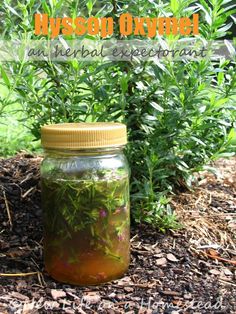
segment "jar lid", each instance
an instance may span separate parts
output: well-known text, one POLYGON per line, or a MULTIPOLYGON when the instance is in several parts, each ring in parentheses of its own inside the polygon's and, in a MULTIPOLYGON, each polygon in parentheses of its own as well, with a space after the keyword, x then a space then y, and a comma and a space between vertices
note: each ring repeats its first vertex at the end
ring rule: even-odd
POLYGON ((127 132, 126 125, 120 123, 104 122, 106 123, 95 122, 93 123, 67 123, 47 125, 41 128, 41 140, 43 148, 62 149, 78 149, 110 147, 121 146, 127 144, 127 132))

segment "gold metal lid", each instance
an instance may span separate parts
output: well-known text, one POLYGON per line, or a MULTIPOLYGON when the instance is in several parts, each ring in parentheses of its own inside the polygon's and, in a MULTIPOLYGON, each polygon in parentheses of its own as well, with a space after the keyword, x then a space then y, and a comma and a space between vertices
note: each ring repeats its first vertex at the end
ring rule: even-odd
POLYGON ((110 147, 121 146, 127 144, 127 130, 126 125, 119 123, 105 123, 96 122, 92 123, 69 123, 46 125, 41 128, 41 140, 43 148, 62 149, 71 149, 101 148, 110 147))

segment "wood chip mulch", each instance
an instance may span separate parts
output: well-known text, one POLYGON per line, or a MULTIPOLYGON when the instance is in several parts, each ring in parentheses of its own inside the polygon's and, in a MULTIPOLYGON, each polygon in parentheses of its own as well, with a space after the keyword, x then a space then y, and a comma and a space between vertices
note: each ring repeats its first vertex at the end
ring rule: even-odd
POLYGON ((0 314, 11 313, 66 313, 70 314, 79 313, 159 313, 171 314, 184 313, 207 314, 214 313, 230 314, 236 313, 236 170, 236 159, 218 161, 217 166, 220 175, 216 177, 207 173, 203 173, 198 176, 199 185, 195 191, 182 193, 172 199, 172 206, 184 227, 179 231, 171 231, 167 234, 163 234, 148 226, 133 226, 131 239, 132 255, 132 261, 128 272, 123 278, 101 286, 85 287, 79 287, 62 284, 51 279, 44 270, 42 259, 42 228, 40 198, 39 169, 41 158, 22 154, 10 159, 0 159, 0 314))

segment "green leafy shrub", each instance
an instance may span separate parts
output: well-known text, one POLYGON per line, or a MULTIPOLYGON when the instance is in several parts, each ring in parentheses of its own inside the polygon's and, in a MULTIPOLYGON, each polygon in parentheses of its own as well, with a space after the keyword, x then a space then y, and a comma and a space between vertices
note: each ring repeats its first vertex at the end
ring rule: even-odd
MULTIPOLYGON (((175 62, 170 61, 134 63, 122 62, 92 63, 74 62, 60 63, 40 62, 14 63, 8 64, 7 74, 3 79, 22 106, 27 115, 27 119, 32 119, 31 131, 36 138, 40 137, 40 126, 49 123, 91 121, 120 121, 127 124, 129 132, 129 145, 127 152, 132 172, 131 188, 133 215, 134 221, 151 223, 163 230, 176 227, 176 221, 170 207, 168 197, 177 190, 191 186, 193 179, 193 172, 201 170, 211 160, 232 155, 235 151, 235 121, 236 115, 234 107, 236 86, 235 61, 223 59, 219 61, 204 60, 175 62)), ((116 17, 126 11, 138 16, 189 16, 197 12, 201 14, 201 35, 207 39, 219 39, 226 35, 229 28, 228 19, 235 11, 227 1, 219 0, 211 0, 209 5, 204 1, 162 1, 158 3, 144 0, 134 1, 43 1, 39 3, 33 0, 17 2, 14 7, 13 2, 4 0, 3 8, 6 19, 4 21, 5 36, 12 39, 23 35, 33 39, 33 15, 37 10, 46 12, 52 16, 60 16, 64 9, 69 16, 87 15, 96 13, 116 17)))

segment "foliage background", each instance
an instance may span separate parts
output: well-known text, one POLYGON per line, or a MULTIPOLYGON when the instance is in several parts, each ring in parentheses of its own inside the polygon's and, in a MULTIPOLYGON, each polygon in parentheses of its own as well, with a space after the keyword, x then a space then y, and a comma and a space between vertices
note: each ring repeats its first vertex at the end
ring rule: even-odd
MULTIPOLYGON (((0 112, 2 116, 0 130, 2 144, 0 152, 4 155, 9 155, 20 149, 38 150, 39 142, 31 142, 40 138, 40 126, 49 123, 93 121, 119 121, 127 124, 129 132, 129 144, 127 152, 132 171, 131 188, 133 219, 138 222, 144 221, 156 225, 163 230, 176 227, 176 221, 169 204, 169 197, 179 189, 191 188, 194 178, 192 173, 205 169, 213 170, 208 163, 218 158, 235 154, 236 140, 235 121, 236 81, 235 60, 222 60, 205 60, 176 62, 164 61, 137 63, 120 62, 112 63, 83 63, 76 60, 65 63, 35 62, 15 62, 1 65, 0 112), (6 137, 4 124, 7 120, 13 127, 6 137), (26 126, 31 132, 24 131, 26 126)), ((123 12, 129 12, 136 16, 190 16, 194 13, 199 13, 201 17, 200 33, 203 38, 211 40, 232 36, 229 30, 234 27, 236 11, 232 1, 225 0, 197 1, 186 0, 158 1, 147 0, 129 1, 98 1, 94 0, 84 1, 43 1, 27 0, 19 1, 3 0, 0 11, 1 18, 0 31, 2 39, 27 38, 34 38, 34 12, 44 12, 53 17, 67 15, 72 17, 93 15, 100 16, 111 16, 116 20, 123 12)), ((167 39, 178 40, 179 36, 171 36, 167 39)))

